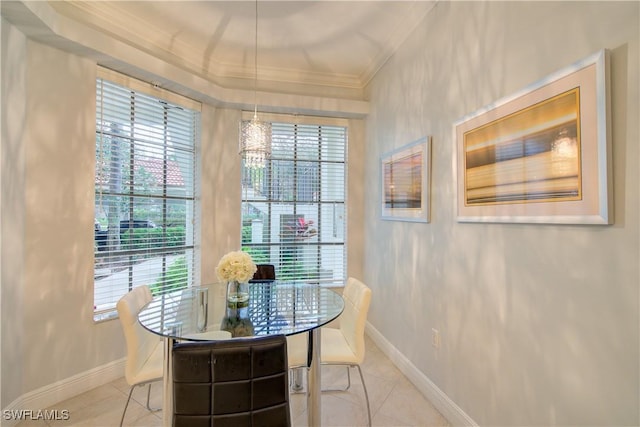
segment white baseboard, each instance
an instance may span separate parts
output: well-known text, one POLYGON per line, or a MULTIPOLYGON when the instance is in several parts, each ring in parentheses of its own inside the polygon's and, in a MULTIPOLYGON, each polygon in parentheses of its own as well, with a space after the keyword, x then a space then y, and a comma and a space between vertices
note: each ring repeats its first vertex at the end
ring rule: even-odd
POLYGON ((367 335, 371 338, 380 349, 391 361, 419 390, 440 412, 449 422, 453 426, 478 426, 478 424, 470 417, 452 400, 427 377, 424 373, 419 370, 375 328, 368 322, 366 328, 367 335))
MULTIPOLYGON (((125 360, 124 358, 75 375, 71 377, 26 393, 15 400, 3 409, 3 414, 7 411, 34 410, 33 411, 43 410, 63 401, 102 385, 106 384, 124 376, 125 360)), ((2 426, 5 427, 15 426, 20 420, 7 420, 2 417, 2 426)))

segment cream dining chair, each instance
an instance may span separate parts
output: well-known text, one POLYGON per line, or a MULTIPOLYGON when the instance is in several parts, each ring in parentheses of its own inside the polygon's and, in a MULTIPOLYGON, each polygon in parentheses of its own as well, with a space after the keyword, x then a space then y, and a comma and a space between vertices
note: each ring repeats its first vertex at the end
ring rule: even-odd
POLYGON ((125 379, 131 387, 123 412, 120 423, 121 427, 135 386, 148 385, 147 398, 147 408, 151 411, 159 410, 150 408, 149 403, 151 387, 151 383, 163 380, 163 366, 164 350, 160 338, 143 328, 138 321, 138 314, 145 305, 152 300, 152 295, 148 286, 144 285, 135 288, 120 299, 116 306, 126 340, 127 352, 125 371, 125 379))
MULTIPOLYGON (((321 333, 321 365, 345 365, 347 369, 348 384, 346 388, 337 390, 322 390, 326 391, 346 391, 351 385, 349 368, 357 367, 364 390, 367 405, 368 425, 371 426, 371 414, 368 393, 360 365, 363 361, 365 356, 365 343, 364 334, 371 297, 371 289, 355 278, 349 277, 343 291, 344 311, 339 317, 339 328, 323 327, 321 333)), ((290 369, 298 369, 302 367, 307 367, 307 334, 298 334, 288 337, 288 361, 290 369)))

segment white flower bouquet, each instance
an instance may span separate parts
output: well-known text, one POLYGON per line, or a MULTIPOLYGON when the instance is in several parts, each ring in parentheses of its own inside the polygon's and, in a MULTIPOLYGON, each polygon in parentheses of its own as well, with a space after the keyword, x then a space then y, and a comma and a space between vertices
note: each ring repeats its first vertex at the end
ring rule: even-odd
POLYGON ((241 283, 248 282, 257 270, 257 268, 251 257, 248 253, 241 251, 236 251, 228 253, 222 257, 217 266, 216 271, 218 278, 223 281, 236 281, 241 283))

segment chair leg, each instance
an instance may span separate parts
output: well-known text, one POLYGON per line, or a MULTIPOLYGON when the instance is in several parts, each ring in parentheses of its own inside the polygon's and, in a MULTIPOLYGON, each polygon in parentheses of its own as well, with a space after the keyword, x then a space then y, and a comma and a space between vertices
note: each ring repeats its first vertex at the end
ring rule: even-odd
POLYGON ((362 371, 359 365, 355 365, 358 369, 363 387, 365 395, 367 407, 368 419, 368 423, 369 427, 371 427, 372 423, 371 420, 371 416, 369 400, 368 394, 362 371))
MULTIPOLYGON (((119 426, 122 427, 127 409, 134 389, 137 385, 135 385, 130 387, 130 390, 123 412, 119 426)), ((154 412, 160 411, 163 408, 151 408, 150 405, 150 397, 151 387, 152 383, 148 383, 148 387, 147 398, 146 406, 149 411, 154 412)))
POLYGON ((351 365, 346 365, 347 374, 348 382, 347 386, 344 388, 332 388, 322 389, 322 392, 327 392, 336 391, 343 392, 349 390, 350 386, 351 386, 350 373, 350 369, 351 365))
POLYGON ((371 418, 370 405, 369 401, 368 392, 366 386, 361 368, 359 365, 346 365, 347 370, 348 384, 346 388, 342 389, 323 389, 322 392, 329 391, 345 391, 349 389, 351 385, 350 374, 350 368, 355 366, 358 370, 360 376, 364 391, 366 400, 367 408, 368 422, 368 426, 371 427, 372 423, 371 418))
POLYGON ((131 386, 130 391, 124 408, 119 426, 122 427, 128 405, 132 395, 133 390, 135 386, 131 386))
POLYGON ((163 408, 151 408, 150 405, 150 399, 151 387, 152 383, 149 383, 148 385, 147 400, 146 405, 147 409, 151 412, 157 412, 161 410, 163 408))
POLYGON ((290 378, 290 386, 293 392, 299 393, 303 391, 303 383, 302 385, 303 377, 304 370, 308 368, 296 367, 298 368, 292 368, 290 371, 292 374, 290 378))

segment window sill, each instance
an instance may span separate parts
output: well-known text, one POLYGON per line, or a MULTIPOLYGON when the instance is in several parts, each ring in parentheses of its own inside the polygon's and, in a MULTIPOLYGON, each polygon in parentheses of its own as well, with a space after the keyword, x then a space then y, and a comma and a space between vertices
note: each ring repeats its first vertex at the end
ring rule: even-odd
POLYGON ((113 310, 114 311, 102 312, 97 312, 99 313, 94 312, 93 319, 94 323, 101 323, 117 319, 118 315, 117 311, 113 310))

